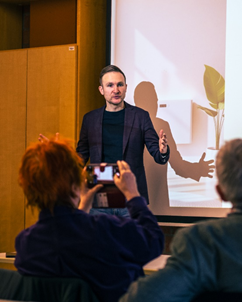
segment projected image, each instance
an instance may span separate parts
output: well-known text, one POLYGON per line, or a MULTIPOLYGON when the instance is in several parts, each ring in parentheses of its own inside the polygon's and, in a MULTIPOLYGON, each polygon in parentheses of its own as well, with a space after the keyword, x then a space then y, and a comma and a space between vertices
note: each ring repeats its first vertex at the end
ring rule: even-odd
MULTIPOLYGON (((169 205, 178 207, 185 206, 196 206, 221 207, 221 203, 213 193, 213 188, 208 190, 208 182, 205 180, 205 186, 202 187, 200 182, 201 178, 213 178, 214 166, 214 159, 205 160, 206 153, 204 151, 198 160, 194 162, 192 157, 185 160, 177 149, 177 144, 174 136, 171 130, 170 123, 163 119, 161 115, 167 116, 165 112, 157 116, 158 104, 158 100, 154 85, 149 82, 141 82, 135 89, 134 95, 135 105, 148 111, 157 133, 163 128, 169 139, 170 155, 169 164, 162 167, 156 164, 146 150, 145 155, 145 163, 147 174, 148 184, 154 188, 160 188, 150 192, 150 196, 152 196, 152 200, 158 200, 161 193, 164 201, 164 195, 169 202, 169 205), (179 178, 189 178, 196 181, 192 183, 183 181, 179 178), (190 185, 188 197, 188 188, 186 184, 190 185), (167 179, 169 183, 169 195, 168 192, 168 187, 167 179)), ((174 119, 172 124, 177 132, 177 137, 179 141, 186 140, 187 135, 190 131, 187 127, 187 121, 191 120, 191 101, 179 101, 179 106, 174 106, 174 113, 172 117, 178 115, 178 119, 174 119), (181 112, 185 112, 182 118, 181 112)), ((161 104, 160 107, 163 110, 169 110, 169 101, 168 104, 161 104)))
POLYGON ((214 162, 219 144, 223 144, 224 96, 226 24, 226 0, 158 0, 146 1, 133 0, 127 1, 117 0, 113 2, 112 21, 112 36, 111 63, 120 67, 126 75, 128 87, 126 101, 148 111, 156 131, 163 129, 167 135, 171 152, 169 164, 164 166, 157 165, 146 150, 144 156, 151 210, 157 215, 223 216, 230 204, 221 203, 215 190, 216 180, 214 169, 214 162))

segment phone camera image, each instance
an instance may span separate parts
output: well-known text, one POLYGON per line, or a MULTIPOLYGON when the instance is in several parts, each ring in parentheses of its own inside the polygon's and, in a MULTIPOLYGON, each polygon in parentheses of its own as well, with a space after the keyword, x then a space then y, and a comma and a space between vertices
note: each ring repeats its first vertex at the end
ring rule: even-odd
POLYGON ((86 166, 86 172, 87 186, 90 188, 94 187, 97 184, 101 184, 104 186, 95 194, 93 206, 95 208, 108 208, 106 207, 115 208, 124 208, 126 205, 126 201, 123 193, 115 186, 113 178, 115 174, 119 174, 119 170, 117 164, 110 164, 102 163, 100 164, 90 164, 86 166))

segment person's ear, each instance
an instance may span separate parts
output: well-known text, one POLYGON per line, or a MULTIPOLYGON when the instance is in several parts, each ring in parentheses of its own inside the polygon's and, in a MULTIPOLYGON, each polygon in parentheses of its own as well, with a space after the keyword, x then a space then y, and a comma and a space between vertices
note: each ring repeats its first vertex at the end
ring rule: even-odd
POLYGON ((222 190, 219 184, 216 185, 216 190, 218 194, 223 201, 228 201, 228 200, 222 190))
POLYGON ((102 86, 97 87, 99 88, 99 92, 103 95, 104 95, 103 88, 102 86))

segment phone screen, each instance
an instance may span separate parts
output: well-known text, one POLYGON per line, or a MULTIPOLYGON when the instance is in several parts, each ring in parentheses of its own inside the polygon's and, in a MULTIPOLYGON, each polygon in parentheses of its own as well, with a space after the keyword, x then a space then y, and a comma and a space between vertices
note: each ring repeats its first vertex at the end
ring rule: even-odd
POLYGON ((118 165, 114 164, 91 164, 87 166, 87 184, 90 189, 97 184, 101 183, 103 186, 95 195, 93 205, 94 208, 124 208, 126 205, 126 201, 125 197, 121 191, 115 186, 113 178, 114 175, 119 173, 118 165))
POLYGON ((108 181, 113 180, 113 167, 111 166, 105 166, 104 171, 100 171, 100 167, 99 166, 95 166, 93 171, 96 176, 97 176, 97 180, 108 181))

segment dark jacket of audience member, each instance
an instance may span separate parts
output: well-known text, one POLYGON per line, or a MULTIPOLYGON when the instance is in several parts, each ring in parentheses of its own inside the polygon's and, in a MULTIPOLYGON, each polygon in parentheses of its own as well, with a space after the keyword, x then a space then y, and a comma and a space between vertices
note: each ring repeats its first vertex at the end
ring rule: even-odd
POLYGON ((120 172, 120 176, 115 175, 114 179, 116 184, 124 194, 128 201, 127 206, 130 213, 131 219, 109 215, 92 216, 88 214, 91 207, 94 195, 102 185, 98 185, 92 189, 87 189, 84 184, 84 179, 82 175, 81 160, 74 150, 66 143, 62 141, 49 140, 38 143, 28 148, 23 157, 19 175, 19 181, 27 198, 28 205, 37 206, 40 210, 39 219, 35 224, 21 232, 16 239, 16 249, 17 253, 15 265, 20 273, 26 275, 52 277, 56 276, 63 277, 74 277, 81 278, 88 282, 100 301, 111 302, 117 301, 120 296, 125 293, 130 283, 139 277, 144 275, 142 266, 162 253, 164 239, 154 216, 147 207, 145 199, 139 196, 134 174, 130 170, 129 166, 125 161, 118 162, 120 172))
POLYGON ((155 273, 148 277, 140 278, 130 286, 128 293, 121 298, 119 302, 143 302, 147 301, 152 302, 170 301, 183 302, 190 301, 196 296, 203 292, 219 291, 224 292, 242 292, 242 284, 241 280, 242 272, 242 262, 241 258, 242 252, 242 150, 242 139, 236 139, 226 143, 219 151, 216 160, 216 170, 218 181, 216 188, 222 200, 232 202, 232 209, 228 216, 224 218, 199 223, 191 227, 182 229, 176 233, 171 246, 171 256, 168 260, 165 268, 155 273))

